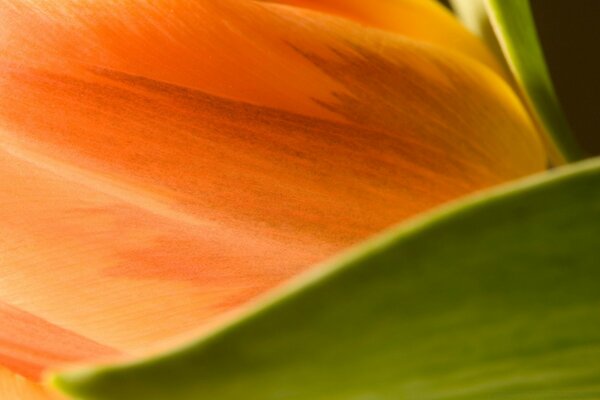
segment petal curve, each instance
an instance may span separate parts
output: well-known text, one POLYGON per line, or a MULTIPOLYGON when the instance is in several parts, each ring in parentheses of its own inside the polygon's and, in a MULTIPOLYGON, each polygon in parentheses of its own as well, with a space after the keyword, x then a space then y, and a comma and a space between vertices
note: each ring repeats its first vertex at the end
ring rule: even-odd
POLYGON ((430 0, 262 0, 268 2, 279 3, 308 8, 345 17, 365 25, 396 33, 412 39, 433 44, 460 52, 478 60, 502 76, 506 76, 506 71, 482 41, 470 33, 452 14, 436 1, 430 0))
POLYGON ((8 239, 1 242, 0 299, 51 323, 119 351, 137 353, 162 340, 207 324, 319 261, 407 217, 464 194, 545 168, 545 155, 531 122, 516 96, 497 75, 468 58, 319 13, 295 8, 233 1, 181 1, 105 3, 86 1, 38 2, 23 0, 4 2, 0 9, 0 223, 8 239))

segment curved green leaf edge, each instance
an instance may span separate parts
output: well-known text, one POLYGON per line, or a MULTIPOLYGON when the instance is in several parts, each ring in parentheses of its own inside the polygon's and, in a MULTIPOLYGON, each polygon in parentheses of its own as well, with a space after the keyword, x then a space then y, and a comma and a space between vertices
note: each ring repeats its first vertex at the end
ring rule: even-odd
POLYGON ((76 398, 98 400, 152 399, 187 400, 288 399, 292 400, 459 399, 600 399, 600 209, 600 158, 567 166, 462 200, 397 227, 303 277, 258 304, 240 318, 175 351, 132 363, 68 371, 50 376, 49 383, 76 398))
POLYGON ((578 160, 583 158, 583 154, 576 141, 565 117, 554 89, 536 30, 530 4, 528 0, 485 0, 485 7, 496 36, 515 78, 524 92, 525 97, 538 121, 548 148, 551 161, 557 165, 578 160))
POLYGON ((583 158, 583 153, 576 142, 557 98, 537 35, 529 1, 523 0, 450 0, 452 7, 465 26, 483 39, 493 52, 504 61, 516 80, 515 85, 521 92, 541 131, 552 162, 557 165, 583 158))

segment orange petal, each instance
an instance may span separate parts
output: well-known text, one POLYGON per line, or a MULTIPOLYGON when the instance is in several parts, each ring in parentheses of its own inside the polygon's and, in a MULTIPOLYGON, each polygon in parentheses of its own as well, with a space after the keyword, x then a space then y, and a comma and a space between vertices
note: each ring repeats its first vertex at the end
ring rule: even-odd
MULTIPOLYGON (((508 86, 495 74, 468 58, 307 10, 241 1, 179 1, 106 3, 91 1, 36 2, 24 0, 0 5, 0 228, 3 232, 0 244, 0 300, 65 330, 119 351, 137 352, 158 341, 203 325, 312 265, 402 219, 469 192, 545 168, 545 155, 526 113, 508 86)), ((30 354, 38 351, 40 341, 22 334, 30 354)), ((44 351, 61 353, 51 340, 44 351)), ((9 322, 6 315, 0 315, 0 327, 9 322)))
POLYGON ((44 368, 48 365, 59 365, 86 359, 117 355, 117 352, 107 347, 94 342, 23 311, 0 300, 0 321, 2 321, 2 328, 0 332, 0 365, 8 367, 13 371, 24 376, 35 379, 40 379, 44 368))
POLYGON ((504 77, 505 72, 501 65, 492 53, 480 39, 470 33, 452 14, 436 1, 432 0, 261 0, 267 2, 280 3, 309 8, 323 12, 348 18, 365 25, 396 33, 417 40, 433 44, 465 54, 483 63, 504 77))
MULTIPOLYGON (((275 4, 257 4, 249 0, 200 2, 169 0, 154 2, 139 0, 110 5, 93 0, 29 1, 0 0, 0 54, 13 60, 65 72, 87 66, 116 70, 193 88, 228 97, 325 118, 337 118, 336 113, 323 108, 315 100, 330 103, 338 100, 332 92, 347 95, 350 88, 330 74, 338 74, 338 51, 365 63, 382 64, 375 57, 400 59, 396 46, 406 46, 405 40, 397 35, 371 31, 335 18, 275 4)), ((430 2, 401 0, 368 7, 364 1, 356 2, 357 15, 390 15, 407 14, 407 19, 394 24, 415 30, 409 37, 417 36, 416 29, 431 39, 438 37, 443 48, 463 49, 478 59, 487 59, 485 47, 444 10, 430 2), (386 9, 400 7, 399 12, 386 9)), ((385 72, 371 69, 372 80, 381 80, 376 76, 385 72)), ((365 67, 358 65, 346 65, 344 69, 365 67)), ((328 0, 322 3, 335 5, 328 0)))

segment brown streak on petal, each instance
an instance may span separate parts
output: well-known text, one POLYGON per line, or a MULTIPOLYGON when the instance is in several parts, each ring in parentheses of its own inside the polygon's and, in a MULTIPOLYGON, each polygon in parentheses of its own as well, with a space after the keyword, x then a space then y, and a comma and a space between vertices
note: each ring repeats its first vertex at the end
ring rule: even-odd
POLYGON ((306 8, 350 19, 366 26, 373 27, 398 34, 411 39, 459 52, 479 61, 496 72, 501 76, 508 76, 503 68, 483 42, 477 37, 471 34, 451 13, 435 0, 258 0, 268 3, 278 3, 306 8))

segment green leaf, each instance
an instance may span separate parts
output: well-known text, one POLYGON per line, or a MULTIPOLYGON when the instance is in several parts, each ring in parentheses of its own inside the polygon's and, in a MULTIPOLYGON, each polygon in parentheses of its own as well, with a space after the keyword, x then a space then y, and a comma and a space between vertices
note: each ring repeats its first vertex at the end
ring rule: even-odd
POLYGON ((552 162, 558 165, 568 161, 574 161, 582 158, 583 154, 575 140, 561 107, 555 92, 536 31, 529 1, 525 0, 453 0, 452 2, 459 15, 470 29, 479 34, 490 44, 493 50, 499 43, 509 66, 523 93, 525 99, 533 113, 543 134, 552 162), (488 27, 490 22, 495 32, 497 41, 490 35, 488 27))
POLYGON ((66 392, 83 399, 129 400, 134 399, 255 400, 276 399, 304 400, 447 399, 600 399, 600 158, 569 166, 464 200, 399 227, 363 245, 295 283, 230 324, 177 351, 126 365, 66 372, 53 377, 51 382, 66 392))

